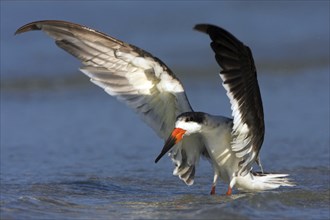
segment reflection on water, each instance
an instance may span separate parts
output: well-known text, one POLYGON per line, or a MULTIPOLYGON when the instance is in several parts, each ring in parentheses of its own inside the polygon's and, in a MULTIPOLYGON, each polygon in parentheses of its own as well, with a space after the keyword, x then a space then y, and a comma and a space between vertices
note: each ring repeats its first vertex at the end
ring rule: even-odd
MULTIPOLYGON (((77 218, 83 215, 87 218, 112 218, 116 217, 125 218, 142 218, 146 219, 165 218, 171 219, 175 218, 202 219, 214 218, 227 219, 235 218, 242 219, 259 218, 267 216, 271 218, 300 218, 307 215, 319 219, 327 218, 328 213, 329 189, 315 190, 304 190, 299 187, 291 189, 282 189, 271 192, 257 193, 239 193, 229 197, 222 194, 210 196, 197 189, 196 192, 184 192, 177 194, 170 191, 166 192, 161 190, 161 182, 153 181, 148 185, 142 186, 134 179, 129 180, 130 184, 138 187, 126 187, 125 180, 115 178, 111 180, 106 178, 97 180, 94 178, 73 182, 49 183, 20 186, 20 191, 23 195, 14 200, 2 202, 2 210, 5 216, 16 216, 16 218, 41 218, 45 216, 77 218)), ((14 186, 3 185, 9 190, 13 190, 14 186)), ((6 192, 4 199, 9 194, 14 192, 6 192)), ((178 186, 174 182, 173 191, 178 186)))

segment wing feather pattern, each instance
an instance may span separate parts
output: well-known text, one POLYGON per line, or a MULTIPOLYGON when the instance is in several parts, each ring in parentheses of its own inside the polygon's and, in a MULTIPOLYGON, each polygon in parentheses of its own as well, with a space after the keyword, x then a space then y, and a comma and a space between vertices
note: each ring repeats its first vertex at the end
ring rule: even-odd
MULTIPOLYGON (((174 127, 177 116, 182 113, 193 111, 186 96, 183 86, 170 69, 161 61, 147 52, 139 48, 116 39, 105 34, 84 26, 64 21, 59 21, 48 20, 34 22, 24 25, 15 32, 17 34, 33 30, 41 30, 45 32, 54 39, 57 45, 81 61, 83 65, 80 70, 89 77, 92 82, 102 88, 109 94, 116 97, 119 101, 123 102, 133 109, 161 138, 166 139, 170 134, 174 127)), ((172 159, 176 165, 175 173, 188 184, 192 184, 195 172, 195 166, 204 147, 197 135, 186 138, 172 150, 172 159), (187 148, 194 149, 193 151, 186 151, 187 148)))
POLYGON ((238 158, 242 158, 240 166, 239 175, 245 175, 250 171, 254 162, 259 162, 258 155, 264 139, 265 126, 264 125, 264 116, 262 102, 254 62, 252 55, 251 50, 231 34, 225 30, 216 26, 205 24, 195 25, 195 29, 208 34, 212 40, 211 47, 215 53, 215 59, 221 67, 220 77, 223 81, 223 85, 227 92, 231 105, 233 120, 233 128, 232 133, 233 137, 232 144, 232 148, 238 158))

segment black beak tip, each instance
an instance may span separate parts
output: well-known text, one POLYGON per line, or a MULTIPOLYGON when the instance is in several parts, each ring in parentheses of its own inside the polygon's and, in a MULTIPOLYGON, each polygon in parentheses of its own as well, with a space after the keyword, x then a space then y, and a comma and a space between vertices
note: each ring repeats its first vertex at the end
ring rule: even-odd
POLYGON ((162 158, 165 153, 163 152, 160 154, 159 155, 155 160, 154 162, 156 163, 162 158))
POLYGON ((155 164, 156 163, 171 149, 176 143, 176 139, 174 137, 170 136, 166 141, 163 148, 161 152, 155 160, 155 164))

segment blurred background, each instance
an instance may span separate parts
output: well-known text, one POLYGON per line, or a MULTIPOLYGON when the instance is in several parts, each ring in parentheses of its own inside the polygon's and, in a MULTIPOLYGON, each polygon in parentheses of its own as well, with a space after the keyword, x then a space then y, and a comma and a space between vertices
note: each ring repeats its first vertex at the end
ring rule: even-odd
POLYGON ((65 20, 85 25, 145 49, 161 59, 169 66, 173 68, 203 70, 215 64, 213 56, 208 47, 208 42, 205 36, 193 30, 194 25, 200 23, 209 23, 224 27, 234 34, 252 49, 260 74, 267 73, 267 67, 285 74, 292 68, 320 67, 329 65, 329 1, 180 1, 176 2, 158 1, 1 1, 1 76, 2 82, 7 79, 41 77, 60 77, 72 75, 72 71, 77 69, 78 63, 64 52, 56 48, 51 39, 38 33, 30 33, 18 36, 13 36, 16 29, 25 24, 33 21, 50 19, 65 20))
POLYGON ((0 45, 1 53, 0 158, 1 203, 0 219, 61 219, 98 218, 109 219, 126 218, 155 219, 159 218, 236 219, 327 219, 329 215, 329 175, 330 169, 329 140, 329 1, 5 1, 1 0, 1 24, 0 45), (47 19, 65 20, 88 26, 146 50, 166 63, 182 81, 194 110, 231 117, 231 111, 229 102, 218 75, 219 69, 209 45, 210 41, 206 35, 193 30, 194 24, 209 23, 223 27, 252 49, 258 73, 258 79, 264 104, 266 131, 265 141, 261 150, 261 158, 266 171, 278 173, 289 173, 298 187, 262 194, 240 194, 229 198, 222 196, 227 186, 221 181, 218 188, 219 197, 209 198, 208 194, 213 175, 210 165, 202 160, 197 170, 195 184, 188 188, 176 177, 172 177, 172 162, 166 157, 155 165, 154 161, 164 142, 128 108, 95 86, 78 70, 80 63, 55 45, 52 39, 38 31, 13 36, 16 30, 27 23, 47 19))

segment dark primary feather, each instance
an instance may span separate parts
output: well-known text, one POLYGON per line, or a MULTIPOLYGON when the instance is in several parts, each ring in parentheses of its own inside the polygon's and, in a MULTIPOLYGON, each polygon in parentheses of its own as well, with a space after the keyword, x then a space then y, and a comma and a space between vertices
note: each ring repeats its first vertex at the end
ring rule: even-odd
POLYGON ((223 84, 226 89, 232 105, 235 126, 233 132, 234 139, 233 141, 234 145, 236 141, 240 141, 242 145, 236 152, 244 152, 241 172, 245 172, 250 169, 257 158, 263 142, 265 129, 264 122, 264 116, 262 102, 254 62, 250 48, 246 46, 229 32, 219 27, 206 24, 200 24, 195 26, 195 29, 208 34, 212 40, 211 47, 215 53, 215 59, 222 68, 220 75, 223 80, 223 84), (245 124, 248 126, 248 131, 245 139, 250 139, 247 144, 243 144, 242 137, 245 136, 244 131, 245 130, 238 126, 245 124), (238 112, 234 113, 236 109, 238 112), (252 151, 248 152, 250 148, 252 151))

